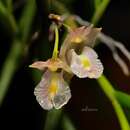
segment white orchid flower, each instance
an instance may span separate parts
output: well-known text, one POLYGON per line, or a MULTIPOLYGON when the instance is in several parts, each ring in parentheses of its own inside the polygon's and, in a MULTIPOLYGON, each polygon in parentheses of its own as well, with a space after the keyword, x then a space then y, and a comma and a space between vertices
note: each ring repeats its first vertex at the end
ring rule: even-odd
POLYGON ((94 50, 92 48, 88 47, 84 47, 82 53, 80 55, 76 54, 77 53, 73 50, 75 49, 71 49, 69 53, 69 56, 71 56, 71 60, 70 65, 71 70, 74 74, 80 78, 87 78, 85 77, 92 78, 99 78, 103 72, 103 66, 101 62, 98 58, 98 56, 94 50))
POLYGON ((58 53, 58 45, 59 41, 58 28, 55 24, 55 41, 53 53, 52 58, 51 58, 46 61, 37 61, 30 65, 29 67, 36 68, 42 71, 45 71, 42 78, 40 82, 36 87, 34 91, 37 100, 43 109, 48 110, 53 109, 51 108, 59 109, 64 106, 68 102, 71 97, 71 94, 70 89, 67 83, 64 79, 70 81, 74 74, 80 78, 87 78, 85 77, 94 78, 99 78, 103 71, 103 67, 101 62, 98 58, 97 54, 96 53, 92 48, 88 47, 85 47, 90 45, 92 46, 95 41, 98 34, 101 30, 101 28, 95 28, 91 25, 87 27, 84 26, 71 30, 70 31, 62 45, 59 54, 58 53), (80 56, 76 53, 78 53, 81 52, 80 56), (63 80, 63 76, 64 74, 64 78, 63 80))

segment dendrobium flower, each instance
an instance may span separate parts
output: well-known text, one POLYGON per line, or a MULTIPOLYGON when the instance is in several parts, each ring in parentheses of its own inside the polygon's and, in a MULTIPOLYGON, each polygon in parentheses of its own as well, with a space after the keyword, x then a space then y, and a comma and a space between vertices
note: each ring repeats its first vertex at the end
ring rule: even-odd
POLYGON ((73 50, 75 49, 71 49, 69 53, 69 57, 71 57, 70 66, 71 70, 74 74, 80 78, 87 78, 85 77, 92 78, 99 78, 103 72, 103 66, 101 62, 98 58, 98 56, 94 50, 92 48, 88 47, 84 47, 83 50, 80 55, 76 54, 77 53, 73 50))
POLYGON ((58 58, 54 59, 53 58, 43 62, 45 61, 37 61, 33 63, 30 67, 35 68, 36 68, 43 71, 45 70, 45 73, 44 73, 42 78, 40 82, 36 87, 34 91, 34 95, 35 95, 37 100, 42 107, 43 108, 47 110, 49 110, 53 108, 53 107, 57 109, 61 108, 64 105, 68 102, 71 97, 71 94, 70 89, 67 83, 68 82, 65 82, 63 78, 63 74, 62 71, 58 72, 56 71, 59 69, 61 69, 68 72, 69 73, 70 71, 68 66, 58 58))
POLYGON ((34 93, 36 97, 37 100, 42 107, 44 109, 49 110, 53 108, 54 107, 55 109, 59 109, 67 103, 71 97, 71 94, 70 89, 68 85, 64 80, 62 74, 63 73, 54 72, 47 70, 44 74, 41 81, 40 82, 36 87, 34 91, 34 93))
POLYGON ((89 27, 84 26, 71 30, 67 36, 62 46, 61 45, 60 55, 61 59, 67 63, 68 64, 69 64, 71 70, 73 74, 74 74, 80 78, 87 78, 85 77, 92 78, 99 78, 103 72, 103 66, 101 62, 98 58, 98 56, 92 47, 94 45, 95 41, 97 36, 101 30, 101 28, 93 28, 93 25, 87 26, 89 27), (90 45, 91 47, 89 47, 90 45))
MULTIPOLYGON (((89 27, 84 26, 70 30, 63 43, 63 44, 60 49, 60 51, 58 54, 58 47, 59 39, 58 28, 56 24, 54 24, 55 36, 55 41, 53 53, 52 58, 51 58, 46 61, 37 61, 33 63, 30 67, 39 69, 40 70, 45 71, 42 78, 40 82, 36 87, 34 91, 36 98, 39 103, 44 109, 49 110, 53 108, 59 109, 67 103, 71 97, 71 94, 70 89, 67 83, 64 79, 70 81, 74 74, 80 78, 87 78, 85 77, 92 78, 99 78, 103 71, 103 66, 96 53, 92 48, 88 47, 89 46, 93 47, 92 46, 95 41, 97 36, 101 29, 99 28, 93 28, 93 25, 87 26, 89 27)), ((52 18, 57 18, 57 16, 56 16, 52 18)))

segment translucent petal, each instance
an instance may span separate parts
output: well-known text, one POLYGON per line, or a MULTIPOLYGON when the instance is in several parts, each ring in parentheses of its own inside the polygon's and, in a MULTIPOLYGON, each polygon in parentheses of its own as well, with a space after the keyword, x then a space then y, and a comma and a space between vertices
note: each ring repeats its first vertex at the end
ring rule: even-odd
POLYGON ((57 69, 62 69, 69 73, 71 73, 69 66, 60 59, 58 58, 54 59, 48 59, 48 60, 44 62, 45 61, 37 61, 30 65, 29 67, 36 68, 40 70, 45 70, 43 69, 47 68, 51 71, 57 71, 57 69))
POLYGON ((96 52, 91 48, 86 46, 86 47, 83 48, 82 55, 84 55, 90 59, 94 59, 94 60, 98 58, 98 56, 96 52))
POLYGON ((96 78, 100 77, 101 73, 102 75, 103 70, 103 66, 100 60, 96 58, 98 58, 98 57, 96 53, 93 49, 89 47, 85 47, 82 52, 81 55, 77 55, 75 51, 72 48, 71 53, 71 63, 70 65, 72 72, 80 78, 84 78, 87 77, 92 78, 96 78))
POLYGON ((96 59, 95 64, 94 62, 90 71, 88 71, 88 77, 91 78, 99 78, 103 72, 103 66, 100 60, 98 59, 96 59))
POLYGON ((92 48, 88 47, 84 47, 82 54, 83 55, 84 55, 90 59, 91 63, 91 65, 92 65, 90 70, 88 72, 88 77, 91 78, 96 78, 100 77, 100 76, 103 72, 103 66, 101 62, 98 58, 98 55, 97 54, 92 48))
POLYGON ((49 110, 53 108, 54 106, 57 109, 61 108, 64 105, 68 102, 71 97, 71 95, 70 90, 68 85, 64 80, 61 73, 53 72, 52 72, 48 70, 44 73, 44 74, 41 81, 40 82, 36 87, 34 91, 34 93, 38 102, 42 107, 44 109, 49 110))
POLYGON ((89 27, 84 26, 77 28, 70 32, 70 35, 69 33, 71 41, 69 42, 79 43, 85 40, 87 35, 91 32, 92 26, 87 26, 89 27))
POLYGON ((81 61, 80 57, 76 54, 74 50, 72 48, 71 53, 72 53, 71 62, 70 66, 73 73, 80 78, 84 78, 88 76, 85 70, 85 69, 82 64, 81 61))
POLYGON ((48 89, 49 84, 50 86, 51 76, 51 72, 50 71, 46 71, 43 75, 42 80, 40 82, 36 87, 34 91, 34 95, 35 95, 38 102, 41 106, 43 109, 49 110, 53 108, 53 103, 52 105, 51 99, 50 101, 48 94, 49 96, 48 89))
POLYGON ((44 70, 45 68, 46 66, 47 68, 47 62, 39 61, 34 62, 33 64, 29 65, 29 67, 34 68, 36 68, 40 70, 44 70))
POLYGON ((59 109, 66 104, 67 104, 67 103, 71 97, 71 94, 70 89, 68 85, 64 80, 61 73, 60 75, 59 73, 58 78, 59 76, 58 80, 57 84, 58 82, 58 90, 55 96, 54 95, 53 104, 56 109, 59 109))

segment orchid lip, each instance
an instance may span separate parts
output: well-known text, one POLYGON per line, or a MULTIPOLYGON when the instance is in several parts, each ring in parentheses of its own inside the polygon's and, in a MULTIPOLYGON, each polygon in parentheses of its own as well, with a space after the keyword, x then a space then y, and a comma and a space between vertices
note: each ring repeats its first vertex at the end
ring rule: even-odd
POLYGON ((40 82, 36 87, 34 91, 34 95, 35 95, 37 100, 42 107, 44 109, 49 110, 53 108, 54 107, 55 109, 59 109, 64 106, 68 102, 71 97, 71 94, 70 89, 68 85, 64 80, 61 73, 53 72, 52 72, 48 70, 47 70, 43 76, 41 81, 40 82))
POLYGON ((92 78, 99 78, 103 72, 103 66, 101 62, 98 58, 98 56, 94 50, 92 48, 88 47, 84 47, 84 48, 81 54, 79 55, 76 54, 76 53, 73 49, 70 51, 71 59, 70 67, 73 73, 80 78, 87 78, 85 77, 92 78))

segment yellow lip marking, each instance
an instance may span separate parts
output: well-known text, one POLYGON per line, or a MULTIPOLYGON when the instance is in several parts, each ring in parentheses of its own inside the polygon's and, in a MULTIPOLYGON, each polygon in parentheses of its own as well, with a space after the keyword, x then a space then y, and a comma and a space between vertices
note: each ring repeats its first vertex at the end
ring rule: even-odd
POLYGON ((86 56, 82 55, 80 55, 81 62, 86 69, 90 69, 91 65, 90 61, 89 60, 86 56))
POLYGON ((51 97, 54 97, 56 95, 58 88, 57 82, 57 78, 53 77, 53 79, 51 81, 49 88, 49 93, 51 97))

